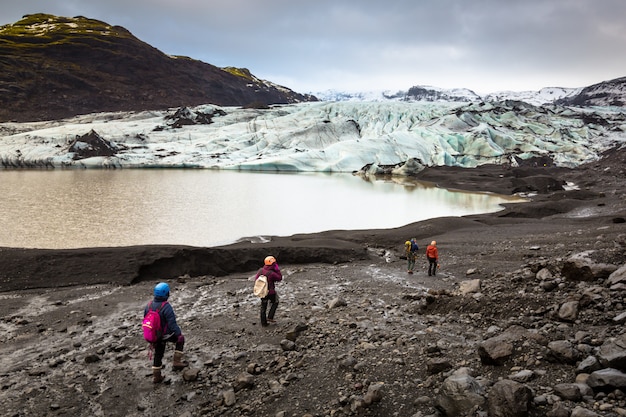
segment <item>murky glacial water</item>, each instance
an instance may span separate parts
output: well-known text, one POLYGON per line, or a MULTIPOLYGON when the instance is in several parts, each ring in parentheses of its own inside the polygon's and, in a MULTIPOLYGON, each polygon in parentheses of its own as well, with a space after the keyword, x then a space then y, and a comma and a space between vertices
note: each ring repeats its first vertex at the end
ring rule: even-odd
POLYGON ((433 217, 455 216, 496 211, 511 198, 490 194, 449 191, 406 179, 370 182, 348 174, 280 174, 203 170, 113 170, 0 171, 0 247, 65 248, 117 246, 148 244, 176 244, 198 246, 214 246, 233 242, 242 237, 269 235, 284 236, 338 229, 347 230, 396 227, 433 217))

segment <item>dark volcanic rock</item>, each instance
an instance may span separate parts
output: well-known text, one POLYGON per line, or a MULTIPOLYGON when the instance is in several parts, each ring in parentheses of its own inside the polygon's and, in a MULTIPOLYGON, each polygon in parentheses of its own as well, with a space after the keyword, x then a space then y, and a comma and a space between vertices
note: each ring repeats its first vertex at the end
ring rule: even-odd
POLYGON ((74 160, 100 156, 114 156, 118 148, 110 142, 101 137, 97 132, 91 130, 90 132, 82 136, 77 137, 69 146, 69 152, 74 152, 74 160))

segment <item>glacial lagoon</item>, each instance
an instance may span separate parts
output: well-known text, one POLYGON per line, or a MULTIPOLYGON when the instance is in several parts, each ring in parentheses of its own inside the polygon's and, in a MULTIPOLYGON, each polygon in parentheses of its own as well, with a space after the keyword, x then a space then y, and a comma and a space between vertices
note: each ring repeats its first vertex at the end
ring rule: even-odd
POLYGON ((447 190, 406 178, 381 181, 368 181, 350 174, 283 173, 263 173, 198 169, 124 169, 118 170, 73 169, 69 170, 14 170, 0 171, 0 246, 49 249, 164 244, 187 245, 204 247, 228 244, 242 238, 275 235, 280 236, 334 230, 393 228, 434 217, 457 216, 498 211, 505 202, 520 201, 516 198, 485 193, 471 193, 447 190))

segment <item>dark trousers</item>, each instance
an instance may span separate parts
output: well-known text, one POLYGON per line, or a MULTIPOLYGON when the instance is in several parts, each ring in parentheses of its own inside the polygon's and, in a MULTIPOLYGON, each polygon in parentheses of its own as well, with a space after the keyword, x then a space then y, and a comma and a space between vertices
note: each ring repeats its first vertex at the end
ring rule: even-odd
POLYGON ((267 320, 273 320, 279 302, 277 294, 268 294, 267 296, 261 299, 261 305, 260 316, 261 324, 264 326, 268 325, 267 320), (266 316, 267 307, 269 302, 271 303, 269 311, 266 316))
POLYGON ((436 275, 437 265, 437 259, 435 258, 428 257, 429 264, 428 273, 429 276, 434 276, 436 275))
POLYGON ((167 343, 175 343, 175 350, 182 352, 184 347, 184 341, 178 343, 178 339, 174 336, 170 337, 162 340, 154 344, 154 350, 153 367, 161 367, 163 358, 165 353, 167 343))

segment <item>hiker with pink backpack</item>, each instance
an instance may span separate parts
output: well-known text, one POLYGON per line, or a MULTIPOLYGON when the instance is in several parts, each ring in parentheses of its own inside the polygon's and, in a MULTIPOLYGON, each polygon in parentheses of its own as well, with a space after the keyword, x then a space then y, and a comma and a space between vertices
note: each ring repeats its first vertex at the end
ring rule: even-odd
POLYGON ((188 366, 187 362, 183 360, 183 350, 185 340, 181 330, 176 321, 176 316, 172 307, 168 301, 170 293, 170 288, 167 283, 161 282, 154 287, 154 299, 148 303, 144 310, 144 317, 142 325, 145 340, 149 342, 154 350, 153 364, 152 368, 153 372, 153 383, 161 383, 165 378, 162 374, 162 362, 168 342, 175 344, 175 350, 173 360, 173 370, 180 370, 188 366))

